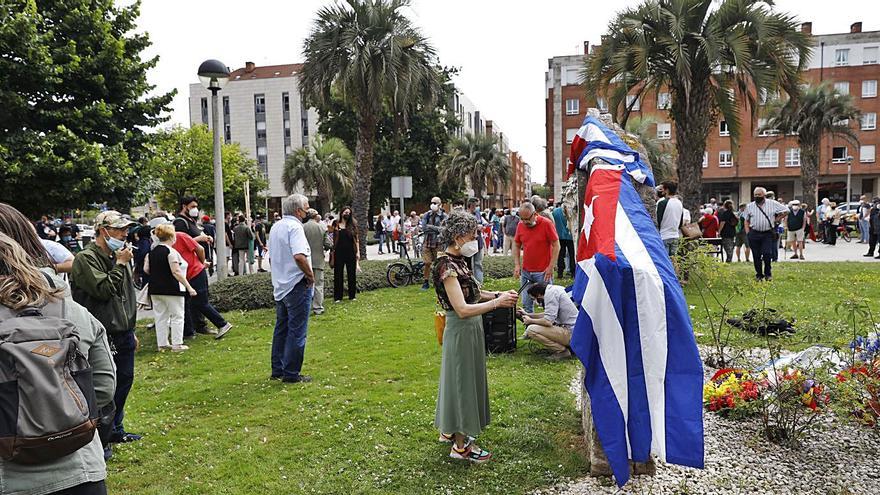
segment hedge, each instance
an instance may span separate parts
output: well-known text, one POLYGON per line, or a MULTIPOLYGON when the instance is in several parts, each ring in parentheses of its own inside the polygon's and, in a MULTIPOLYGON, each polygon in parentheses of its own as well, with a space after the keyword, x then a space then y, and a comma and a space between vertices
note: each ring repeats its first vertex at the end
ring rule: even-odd
MULTIPOLYGON (((210 301, 218 311, 225 312, 235 310, 250 310, 274 307, 273 290, 269 273, 258 273, 249 275, 233 277, 211 284, 210 289, 210 301)), ((375 260, 361 261, 362 271, 357 274, 358 291, 361 292, 389 287, 386 278, 387 267, 393 261, 375 260)), ((494 279, 511 277, 513 272, 513 262, 511 257, 493 256, 484 258, 484 273, 486 278, 494 279)), ((324 289, 325 299, 332 300, 333 295, 333 271, 328 269, 325 273, 324 289)))

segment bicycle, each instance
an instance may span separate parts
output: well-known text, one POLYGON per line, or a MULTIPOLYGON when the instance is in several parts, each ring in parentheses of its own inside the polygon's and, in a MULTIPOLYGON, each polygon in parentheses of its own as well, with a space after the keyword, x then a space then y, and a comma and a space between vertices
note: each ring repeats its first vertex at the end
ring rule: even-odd
MULTIPOLYGON (((405 257, 406 263, 399 261, 389 264, 386 273, 386 278, 390 286, 395 288, 404 287, 412 283, 416 278, 422 274, 425 266, 425 262, 421 260, 414 262, 409 254, 406 241, 398 240, 398 246, 403 255, 401 259, 405 257)), ((418 243, 423 236, 419 235, 413 239, 414 245, 418 243)))

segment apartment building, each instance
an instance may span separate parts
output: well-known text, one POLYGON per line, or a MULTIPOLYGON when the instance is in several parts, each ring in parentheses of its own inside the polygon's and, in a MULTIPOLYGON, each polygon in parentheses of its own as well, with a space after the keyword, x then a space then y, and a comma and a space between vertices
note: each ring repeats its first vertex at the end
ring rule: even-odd
MULTIPOLYGON (((259 166, 268 179, 269 208, 280 210, 280 199, 288 194, 281 180, 285 158, 296 149, 307 145, 311 136, 317 133, 317 112, 312 108, 307 108, 301 94, 297 74, 302 64, 289 64, 257 67, 253 62, 247 62, 244 67, 231 71, 229 83, 219 93, 223 141, 227 143, 236 142, 259 166)), ((192 125, 205 124, 212 127, 211 93, 197 83, 189 85, 190 121, 192 125)))
MULTIPOLYGON (((880 168, 877 161, 877 148, 880 144, 880 133, 877 129, 877 115, 880 110, 877 85, 880 78, 880 31, 862 32, 862 22, 853 23, 847 33, 813 35, 811 22, 801 25, 802 31, 811 34, 814 46, 804 78, 806 82, 815 83, 829 81, 840 91, 851 95, 862 114, 859 122, 849 122, 860 140, 857 148, 841 139, 827 138, 821 143, 819 197, 841 202, 846 199, 848 157, 851 157, 851 200, 857 200, 861 194, 880 195, 880 168)), ((764 186, 784 199, 804 199, 800 175, 800 152, 795 136, 780 137, 775 132, 759 132, 765 122, 759 107, 757 121, 751 122, 746 117, 737 148, 733 147, 725 120, 718 121, 709 136, 703 164, 703 200, 729 198, 738 203, 750 198, 753 187, 764 186)), ((550 58, 546 75, 546 136, 547 180, 557 197, 565 180, 569 146, 589 107, 607 111, 607 99, 600 94, 588 99, 579 81, 585 55, 574 55, 550 58)), ((646 94, 642 101, 633 102, 634 96, 628 97, 627 103, 634 103, 632 116, 651 116, 657 120, 656 137, 674 142, 675 133, 667 111, 671 102, 669 93, 646 94)), ((768 100, 768 95, 760 95, 761 104, 768 100)), ((584 53, 589 53, 589 44, 584 42, 584 53)))

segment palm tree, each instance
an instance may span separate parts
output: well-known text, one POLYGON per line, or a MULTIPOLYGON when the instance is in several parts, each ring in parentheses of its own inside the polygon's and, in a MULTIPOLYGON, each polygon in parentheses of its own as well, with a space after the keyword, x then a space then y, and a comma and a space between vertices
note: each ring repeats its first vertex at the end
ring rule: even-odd
POLYGON ((809 36, 800 32, 793 16, 769 10, 772 2, 761 0, 655 0, 648 0, 638 6, 621 12, 610 24, 608 34, 587 60, 584 75, 587 92, 591 96, 609 95, 610 106, 625 127, 630 113, 642 95, 669 91, 671 100, 670 115, 675 127, 678 177, 685 206, 695 211, 701 200, 703 159, 708 133, 720 115, 727 123, 734 146, 740 134, 741 118, 738 109, 746 107, 754 120, 757 93, 780 89, 790 94, 796 94, 800 71, 805 68, 810 47, 809 36))
POLYGON ((796 134, 800 150, 801 166, 801 176, 805 198, 810 197, 812 206, 817 204, 820 145, 824 136, 840 137, 857 146, 858 138, 849 123, 850 119, 857 119, 860 113, 851 96, 842 94, 827 82, 817 85, 807 87, 797 98, 774 102, 768 108, 768 120, 764 130, 776 130, 781 136, 772 142, 774 143, 786 135, 796 134))
POLYGON ((325 139, 319 136, 309 146, 298 149, 288 156, 285 162, 282 179, 285 188, 289 195, 295 190, 300 182, 306 191, 314 190, 317 196, 318 208, 325 215, 331 208, 334 196, 347 195, 351 189, 354 170, 352 154, 341 139, 335 138, 325 139))
MULTIPOLYGON (((418 105, 432 105, 440 87, 440 78, 435 66, 435 52, 429 42, 401 11, 409 5, 409 0, 347 0, 320 9, 310 34, 304 43, 304 64, 299 74, 303 92, 311 102, 320 106, 330 105, 331 91, 337 91, 354 110, 358 120, 352 205, 356 219, 363 225, 367 225, 377 125, 384 107, 394 110, 398 122, 405 124, 408 111, 418 105)), ((360 232, 361 258, 366 259, 366 229, 360 232)))
POLYGON ((672 178, 675 171, 672 146, 669 141, 658 139, 656 130, 657 119, 652 116, 630 118, 627 122, 625 130, 629 133, 635 135, 646 151, 646 157, 651 166, 656 183, 672 178))
POLYGON ((511 173, 508 156, 499 149, 499 139, 493 135, 466 133, 463 138, 454 138, 450 141, 446 153, 441 159, 438 169, 438 178, 441 183, 458 188, 468 179, 476 197, 481 198, 486 187, 489 182, 499 183, 509 181, 511 173))

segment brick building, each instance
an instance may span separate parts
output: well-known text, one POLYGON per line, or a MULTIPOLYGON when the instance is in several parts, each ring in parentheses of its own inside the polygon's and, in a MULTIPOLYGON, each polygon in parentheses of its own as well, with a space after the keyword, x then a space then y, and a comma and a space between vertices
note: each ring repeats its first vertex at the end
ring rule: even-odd
MULTIPOLYGON (((880 171, 876 156, 880 135, 877 129, 877 115, 880 110, 878 96, 880 31, 862 32, 862 22, 855 22, 848 33, 813 35, 814 49, 803 77, 806 82, 815 83, 829 81, 839 90, 853 96, 855 105, 863 112, 860 121, 850 123, 860 141, 858 148, 840 139, 826 138, 822 143, 820 160, 819 197, 841 202, 846 199, 847 157, 851 157, 851 200, 857 200, 860 194, 880 195, 880 171)), ((795 136, 780 138, 772 132, 758 133, 764 122, 759 108, 757 121, 751 123, 746 116, 737 149, 732 147, 726 125, 723 120, 716 123, 708 138, 703 171, 703 202, 712 197, 740 202, 750 198, 752 187, 763 186, 785 199, 804 199, 800 175, 800 153, 795 136)), ((546 138, 547 180, 555 195, 559 196, 562 184, 566 179, 566 164, 570 142, 581 123, 588 107, 596 107, 607 112, 607 100, 601 97, 587 99, 584 90, 579 84, 584 55, 552 57, 546 77, 546 138)), ((647 95, 634 106, 633 116, 652 115, 658 122, 656 129, 658 138, 675 141, 674 130, 666 109, 670 103, 668 92, 647 95)), ((801 30, 811 34, 811 23, 802 23, 801 30)))

